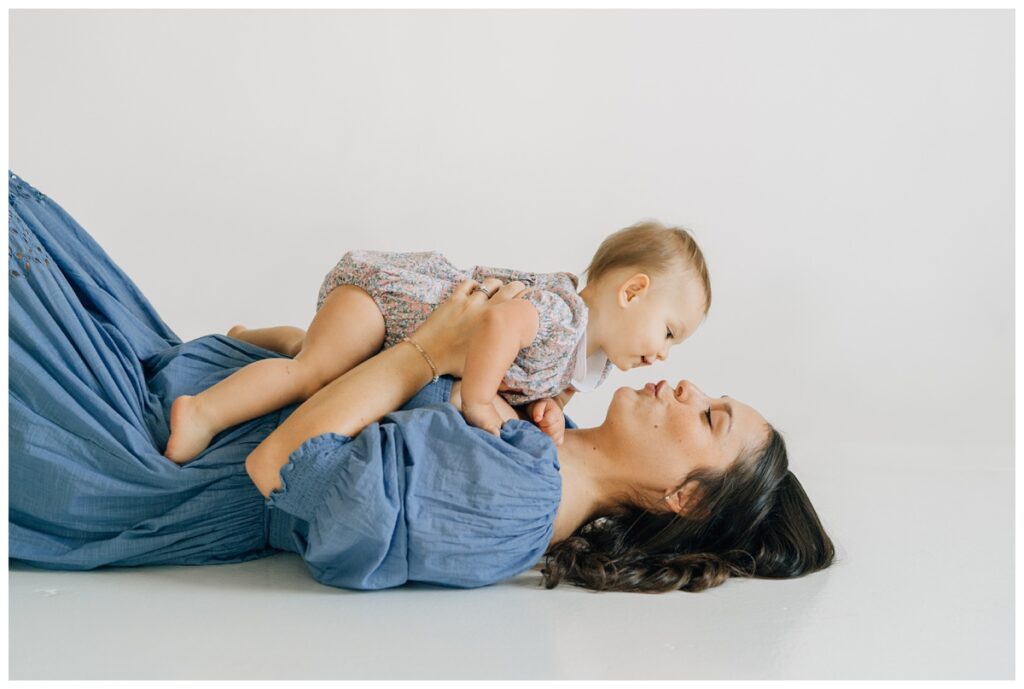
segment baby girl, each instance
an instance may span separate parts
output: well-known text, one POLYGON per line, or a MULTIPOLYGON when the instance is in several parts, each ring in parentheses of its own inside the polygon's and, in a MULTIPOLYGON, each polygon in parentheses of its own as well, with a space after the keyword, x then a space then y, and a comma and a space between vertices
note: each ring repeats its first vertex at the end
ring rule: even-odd
POLYGON ((307 331, 287 326, 259 329, 232 328, 228 335, 294 358, 267 358, 248 365, 199 394, 176 397, 171 409, 171 432, 164 456, 183 464, 202 452, 218 432, 310 396, 381 349, 404 343, 417 348, 433 369, 431 358, 410 336, 422 322, 464 279, 519 281, 526 286, 519 298, 494 306, 482 323, 465 362, 461 384, 461 409, 468 422, 497 436, 502 422, 498 405, 510 404, 560 445, 564 431, 563 409, 575 392, 591 391, 605 379, 612 366, 624 371, 666 359, 670 347, 684 341, 700 325, 711 304, 710 280, 702 253, 688 231, 645 221, 613 233, 602 242, 586 270, 587 286, 577 293, 577 278, 569 273, 533 273, 479 266, 468 272, 458 269, 437 252, 395 253, 352 250, 329 272, 320 289, 316 314, 307 331))

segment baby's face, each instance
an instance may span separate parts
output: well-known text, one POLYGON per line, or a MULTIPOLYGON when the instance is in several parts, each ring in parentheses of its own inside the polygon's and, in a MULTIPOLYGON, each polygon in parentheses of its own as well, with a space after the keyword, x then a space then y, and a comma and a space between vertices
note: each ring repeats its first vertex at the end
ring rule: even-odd
POLYGON ((615 366, 621 370, 628 370, 640 366, 649 365, 668 357, 669 349, 685 340, 699 327, 704 317, 704 292, 702 283, 694 271, 654 276, 648 288, 631 299, 623 298, 617 300, 618 309, 612 313, 616 322, 610 324, 603 344, 605 353, 615 366))

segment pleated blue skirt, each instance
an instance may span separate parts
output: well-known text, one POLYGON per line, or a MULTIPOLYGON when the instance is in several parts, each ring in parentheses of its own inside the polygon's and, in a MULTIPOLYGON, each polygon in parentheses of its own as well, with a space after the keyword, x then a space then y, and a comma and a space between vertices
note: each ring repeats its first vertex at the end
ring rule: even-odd
POLYGON ((249 363, 278 354, 218 334, 182 343, 129 278, 75 220, 55 202, 9 172, 9 557, 52 569, 89 569, 106 565, 235 563, 268 555, 266 502, 247 476, 243 460, 295 407, 291 406, 224 431, 195 461, 180 467, 161 455, 169 435, 169 406, 178 395, 197 393, 249 363))

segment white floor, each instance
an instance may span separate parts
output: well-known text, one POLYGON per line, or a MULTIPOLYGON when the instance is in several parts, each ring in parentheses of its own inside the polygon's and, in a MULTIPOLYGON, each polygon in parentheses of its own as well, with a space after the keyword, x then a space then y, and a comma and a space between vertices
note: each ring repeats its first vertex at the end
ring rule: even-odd
POLYGON ((360 679, 588 679, 832 678, 837 679, 1013 679, 1013 473, 973 470, 980 452, 996 453, 1011 467, 1009 448, 849 448, 830 458, 829 468, 804 467, 798 473, 838 546, 839 562, 828 571, 791 581, 733 581, 703 594, 598 594, 567 586, 545 591, 536 570, 484 590, 457 590, 417 585, 380 592, 354 592, 327 588, 312 581, 299 558, 288 553, 241 565, 123 569, 88 572, 47 572, 12 563, 10 574, 10 679, 189 679, 193 678, 360 679), (870 468, 838 473, 832 466, 855 464, 870 468), (954 465, 962 457, 962 470, 935 469, 954 465))

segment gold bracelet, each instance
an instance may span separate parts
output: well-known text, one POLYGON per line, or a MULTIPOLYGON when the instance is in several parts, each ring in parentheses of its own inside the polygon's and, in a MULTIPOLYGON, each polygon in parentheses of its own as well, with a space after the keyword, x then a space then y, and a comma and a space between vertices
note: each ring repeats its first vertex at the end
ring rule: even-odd
POLYGON ((408 337, 404 337, 402 341, 410 343, 416 348, 426 361, 432 370, 433 376, 431 383, 435 383, 438 381, 439 377, 437 369, 434 363, 424 350, 415 342, 408 337))

